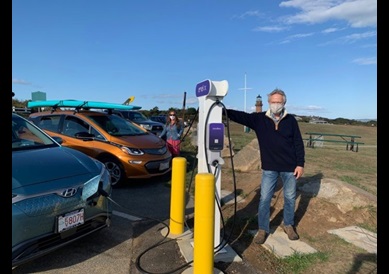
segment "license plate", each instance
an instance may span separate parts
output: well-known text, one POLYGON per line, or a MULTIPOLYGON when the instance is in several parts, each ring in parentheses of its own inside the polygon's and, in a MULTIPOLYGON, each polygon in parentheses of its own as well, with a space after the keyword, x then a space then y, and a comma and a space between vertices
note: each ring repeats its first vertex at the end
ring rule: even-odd
POLYGON ((84 209, 79 209, 81 210, 74 211, 58 217, 58 230, 59 234, 61 232, 69 229, 75 227, 84 223, 84 209))
POLYGON ((164 170, 169 168, 169 162, 163 162, 165 163, 160 163, 159 170, 164 170))

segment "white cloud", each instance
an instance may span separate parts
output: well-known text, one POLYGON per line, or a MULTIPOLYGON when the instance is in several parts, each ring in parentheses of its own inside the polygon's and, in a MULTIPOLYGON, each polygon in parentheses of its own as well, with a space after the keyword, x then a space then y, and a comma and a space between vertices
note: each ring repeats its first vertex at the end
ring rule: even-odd
POLYGON ((377 35, 376 31, 369 31, 371 32, 356 33, 349 35, 345 36, 341 38, 344 42, 349 43, 353 43, 357 41, 369 38, 374 37, 377 35))
POLYGON ((256 10, 254 11, 249 11, 245 12, 242 14, 238 15, 234 15, 233 18, 244 19, 248 18, 249 17, 261 17, 262 15, 263 14, 256 10))
POLYGON ((252 30, 254 31, 271 32, 280 32, 288 29, 287 27, 275 26, 265 26, 263 27, 257 27, 252 30))
MULTIPOLYGON (((352 44, 358 41, 371 38, 377 36, 377 32, 375 31, 368 31, 370 32, 355 33, 341 37, 335 40, 329 41, 325 43, 321 44, 322 46, 332 44, 352 44)), ((367 45, 370 47, 373 45, 371 44, 367 45)))
POLYGON ((291 35, 287 37, 282 41, 281 40, 280 44, 285 44, 290 43, 294 40, 300 39, 302 38, 309 37, 315 34, 313 33, 299 33, 301 34, 297 34, 291 35))
POLYGON ((311 110, 309 111, 316 110, 324 110, 324 108, 320 106, 312 105, 308 105, 310 106, 305 107, 305 110, 311 110))
POLYGON ((12 81, 13 84, 27 85, 31 85, 31 83, 24 80, 13 78, 12 81))
POLYGON ((364 65, 372 65, 377 64, 377 58, 375 57, 369 57, 365 58, 358 58, 353 60, 352 62, 357 64, 364 65))
POLYGON ((314 33, 302 33, 298 34, 295 34, 288 37, 288 39, 295 39, 308 37, 314 35, 314 33))
POLYGON ((322 33, 331 33, 336 32, 341 30, 343 29, 335 28, 328 28, 324 30, 323 29, 322 33))
POLYGON ((368 27, 377 27, 377 0, 341 0, 337 1, 331 0, 291 0, 289 1, 284 1, 280 3, 280 7, 293 8, 301 10, 302 11, 294 15, 284 17, 283 21, 287 24, 308 23, 312 24, 321 23, 332 20, 339 20, 346 21, 350 26, 355 28, 368 27))

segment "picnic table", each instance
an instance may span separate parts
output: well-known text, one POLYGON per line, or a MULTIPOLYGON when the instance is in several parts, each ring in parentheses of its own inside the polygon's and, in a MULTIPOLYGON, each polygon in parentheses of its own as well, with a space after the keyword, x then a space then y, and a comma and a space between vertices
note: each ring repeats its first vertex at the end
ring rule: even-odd
POLYGON ((353 152, 358 152, 358 145, 363 144, 365 143, 361 142, 359 142, 355 140, 362 137, 357 135, 341 134, 326 133, 314 132, 306 132, 305 134, 309 135, 309 138, 304 138, 302 139, 307 141, 307 147, 315 148, 313 147, 319 142, 326 142, 341 143, 345 143, 346 145, 346 150, 355 151, 353 152), (324 136, 329 137, 333 137, 335 138, 328 139, 324 139, 324 136))

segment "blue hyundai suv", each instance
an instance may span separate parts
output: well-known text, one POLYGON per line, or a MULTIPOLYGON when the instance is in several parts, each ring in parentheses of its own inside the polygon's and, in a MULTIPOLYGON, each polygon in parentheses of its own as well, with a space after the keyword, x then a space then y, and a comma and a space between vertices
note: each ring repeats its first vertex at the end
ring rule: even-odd
POLYGON ((12 268, 44 255, 81 238, 109 226, 111 221, 112 205, 110 198, 112 190, 110 173, 106 169, 105 165, 81 152, 61 145, 62 140, 58 137, 51 137, 31 122, 17 114, 12 113, 12 268))

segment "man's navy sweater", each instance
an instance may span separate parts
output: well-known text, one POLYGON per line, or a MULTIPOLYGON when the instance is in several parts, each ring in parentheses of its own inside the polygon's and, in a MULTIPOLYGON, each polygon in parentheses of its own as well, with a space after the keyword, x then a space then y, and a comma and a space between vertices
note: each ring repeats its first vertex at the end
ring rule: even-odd
POLYGON ((305 159, 305 154, 304 145, 299 127, 297 121, 294 116, 287 114, 285 109, 282 118, 276 123, 270 116, 270 112, 248 113, 241 111, 227 109, 227 114, 229 119, 250 128, 255 131, 258 141, 260 150, 261 168, 265 170, 284 172, 294 172, 296 166, 304 167, 305 159))

